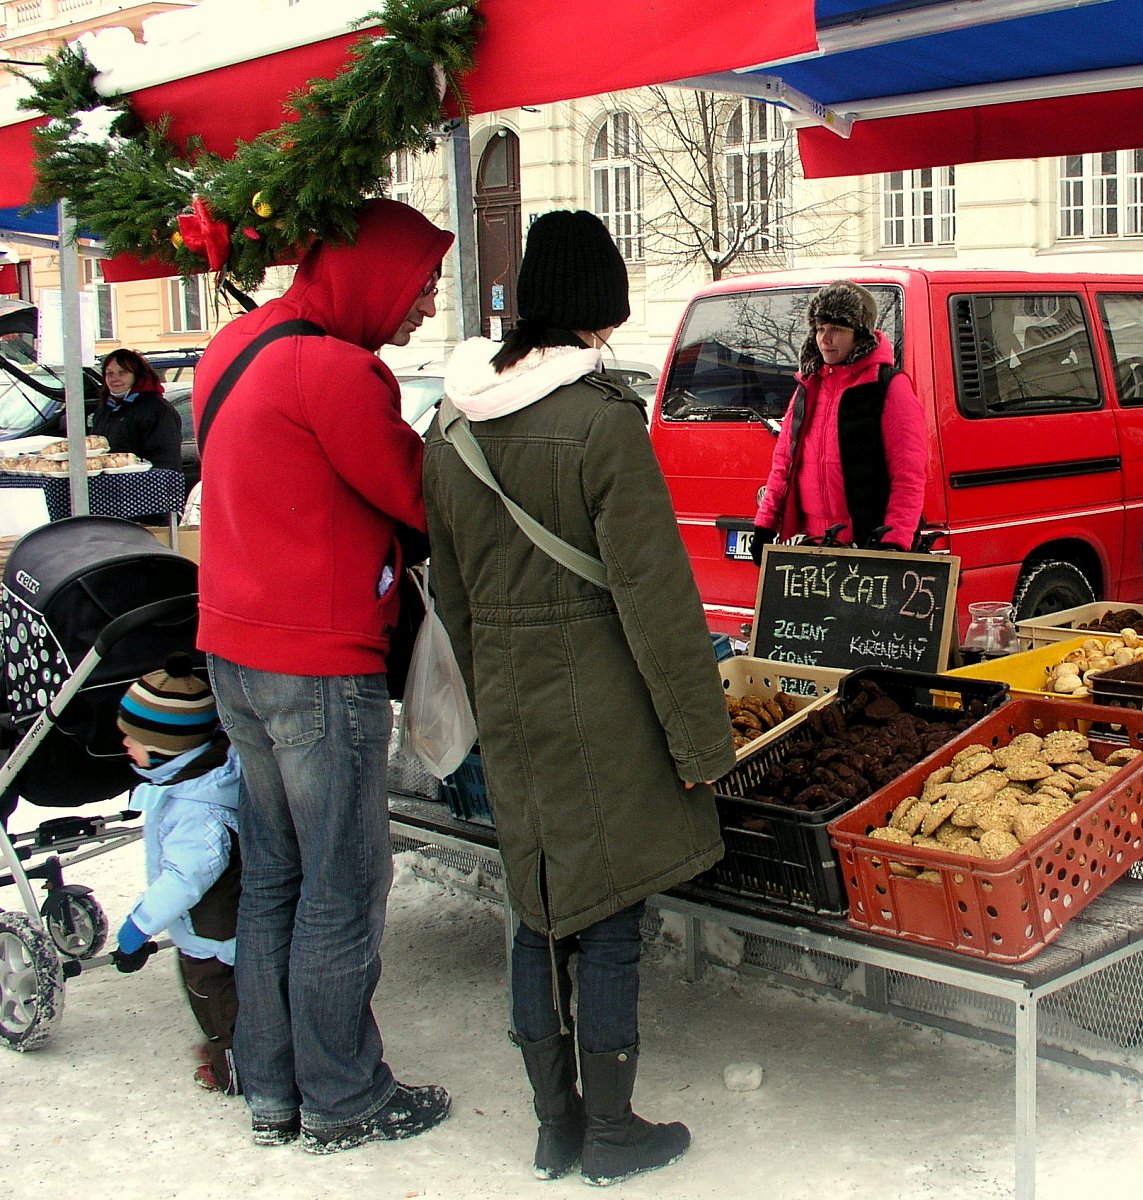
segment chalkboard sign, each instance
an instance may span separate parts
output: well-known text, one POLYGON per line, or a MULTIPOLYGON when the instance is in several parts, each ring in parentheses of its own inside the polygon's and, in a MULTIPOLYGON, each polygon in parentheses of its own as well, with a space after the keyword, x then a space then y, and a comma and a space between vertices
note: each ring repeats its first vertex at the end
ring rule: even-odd
POLYGON ((960 559, 950 556, 815 547, 767 545, 764 549, 749 654, 761 658, 846 669, 877 665, 938 673, 946 668, 956 618, 955 595, 960 559))

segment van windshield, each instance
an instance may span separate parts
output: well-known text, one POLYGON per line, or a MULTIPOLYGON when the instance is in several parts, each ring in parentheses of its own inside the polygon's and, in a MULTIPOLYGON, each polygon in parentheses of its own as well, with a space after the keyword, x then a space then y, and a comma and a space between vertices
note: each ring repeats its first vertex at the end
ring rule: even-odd
MULTIPOLYGON (((800 288, 760 289, 705 297, 693 303, 687 313, 669 369, 661 409, 662 419, 669 421, 767 421, 783 417, 793 392, 800 350, 807 333, 805 313, 820 284, 800 288)), ((898 286, 865 284, 879 304, 878 326, 894 344, 896 361, 900 366, 903 294, 898 286)))

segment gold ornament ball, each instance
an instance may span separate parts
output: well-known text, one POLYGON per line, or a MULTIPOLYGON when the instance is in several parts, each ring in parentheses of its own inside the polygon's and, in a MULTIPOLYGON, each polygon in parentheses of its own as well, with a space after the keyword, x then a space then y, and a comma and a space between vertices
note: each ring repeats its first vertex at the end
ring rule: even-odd
POLYGON ((176 231, 171 236, 170 240, 175 249, 178 250, 183 248, 185 244, 183 236, 180 232, 176 231))
POLYGON ((251 207, 257 216, 264 218, 271 216, 273 212, 273 208, 263 197, 262 192, 258 192, 252 198, 251 203, 251 207))

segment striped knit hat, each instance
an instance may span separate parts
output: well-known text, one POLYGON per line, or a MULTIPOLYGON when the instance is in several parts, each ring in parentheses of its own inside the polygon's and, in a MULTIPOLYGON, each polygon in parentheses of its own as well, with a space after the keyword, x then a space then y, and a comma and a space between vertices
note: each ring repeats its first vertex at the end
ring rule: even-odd
POLYGON ((210 741, 219 720, 213 695, 208 686, 194 675, 190 656, 177 651, 167 658, 163 669, 145 675, 129 688, 120 703, 117 721, 120 730, 137 741, 152 753, 171 758, 210 741))

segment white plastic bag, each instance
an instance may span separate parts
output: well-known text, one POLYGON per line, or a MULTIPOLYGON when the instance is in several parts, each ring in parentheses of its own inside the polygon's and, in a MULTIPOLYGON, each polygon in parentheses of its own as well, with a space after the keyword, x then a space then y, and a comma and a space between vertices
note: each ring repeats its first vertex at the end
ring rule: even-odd
POLYGON ((433 775, 441 779, 453 773, 462 763, 475 743, 477 732, 464 681, 447 632, 435 610, 435 604, 419 570, 413 569, 411 574, 424 600, 425 614, 414 643, 401 710, 401 747, 416 755, 433 775))

